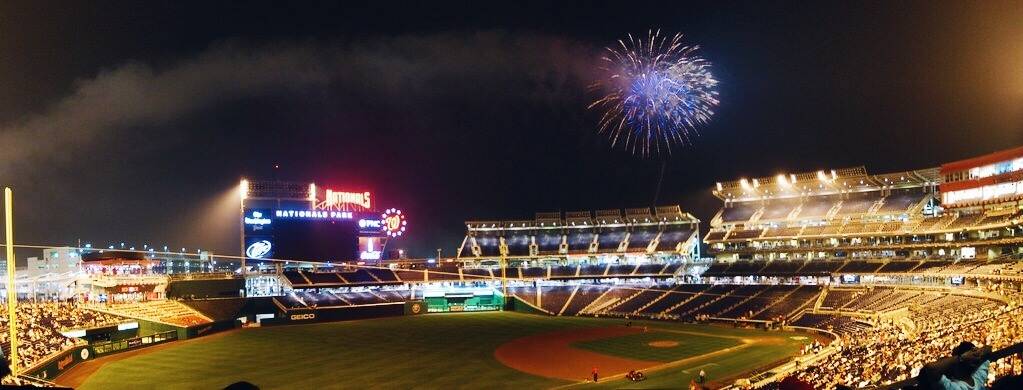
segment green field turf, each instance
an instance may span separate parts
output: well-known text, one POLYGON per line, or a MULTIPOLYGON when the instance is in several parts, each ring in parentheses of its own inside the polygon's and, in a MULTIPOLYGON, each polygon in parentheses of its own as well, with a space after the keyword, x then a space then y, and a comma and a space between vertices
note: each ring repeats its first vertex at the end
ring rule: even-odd
MULTIPOLYGON (((239 380, 251 381, 264 389, 370 388, 547 388, 573 384, 568 381, 538 377, 520 372, 503 365, 493 357, 494 350, 503 343, 522 336, 565 329, 622 325, 620 320, 571 317, 548 317, 506 312, 437 314, 358 321, 245 329, 222 335, 177 342, 162 349, 105 364, 81 385, 80 389, 134 389, 145 388, 216 389, 239 380)), ((656 387, 678 387, 703 366, 712 378, 734 375, 777 360, 798 351, 799 342, 787 339, 783 345, 755 346, 709 360, 699 359, 682 367, 672 367, 660 372, 648 372, 650 379, 640 385, 656 387)), ((672 331, 702 332, 722 336, 755 337, 764 335, 781 336, 785 333, 741 330, 719 327, 635 321, 650 326, 651 332, 672 331)), ((598 387, 615 388, 632 385, 622 381, 602 382, 598 387)))
POLYGON ((658 331, 572 343, 573 347, 585 349, 608 355, 649 361, 668 362, 705 354, 742 344, 740 339, 709 336, 678 332, 658 331), (657 341, 673 341, 679 344, 673 347, 652 347, 647 344, 657 341))

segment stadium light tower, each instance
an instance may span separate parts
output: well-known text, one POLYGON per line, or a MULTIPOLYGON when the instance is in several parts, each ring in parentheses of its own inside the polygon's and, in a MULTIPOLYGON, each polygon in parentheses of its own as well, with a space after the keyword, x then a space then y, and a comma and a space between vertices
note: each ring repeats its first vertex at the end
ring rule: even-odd
POLYGON ((246 179, 241 179, 239 186, 239 234, 240 232, 239 241, 241 271, 243 278, 247 273, 246 266, 246 262, 244 226, 244 206, 245 200, 248 196, 249 192, 249 181, 246 179))

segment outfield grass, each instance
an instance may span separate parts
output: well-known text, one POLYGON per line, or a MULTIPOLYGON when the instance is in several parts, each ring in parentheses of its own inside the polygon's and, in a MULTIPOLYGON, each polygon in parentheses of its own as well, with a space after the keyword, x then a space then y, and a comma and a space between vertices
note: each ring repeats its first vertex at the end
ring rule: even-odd
MULTIPOLYGON (((567 381, 534 376, 506 367, 494 358, 494 350, 500 345, 518 337, 557 330, 620 325, 617 320, 570 317, 547 317, 505 312, 493 313, 452 313, 345 322, 246 329, 204 339, 177 342, 162 349, 106 364, 84 382, 80 389, 127 389, 148 388, 215 389, 240 380, 252 382, 264 389, 360 388, 364 387, 385 388, 547 388, 572 384, 567 381)), ((751 367, 766 364, 798 350, 799 342, 791 341, 780 345, 755 346, 714 358, 713 365, 705 368, 712 377, 737 374, 751 367)), ((764 331, 751 331, 705 326, 650 322, 651 332, 672 331, 702 332, 720 336, 753 337, 764 335, 764 331)), ((708 363, 696 358, 694 363, 660 372, 650 372, 644 386, 675 387, 688 382, 684 369, 699 371, 699 365, 708 363)), ((621 380, 598 385, 611 388, 631 385, 621 380)), ((773 331, 772 336, 785 335, 773 331)))
POLYGON ((571 346, 597 352, 602 354, 649 361, 669 362, 709 353, 742 344, 739 339, 699 335, 689 333, 654 331, 624 336, 576 342, 571 346), (678 346, 668 347, 652 347, 647 344, 658 341, 678 342, 678 346))

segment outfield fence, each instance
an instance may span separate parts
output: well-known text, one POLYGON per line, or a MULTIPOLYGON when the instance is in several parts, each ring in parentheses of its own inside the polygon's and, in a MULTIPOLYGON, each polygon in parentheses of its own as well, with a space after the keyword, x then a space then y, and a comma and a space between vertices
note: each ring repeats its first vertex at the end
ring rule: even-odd
POLYGON ((146 336, 135 337, 126 339, 101 343, 91 345, 96 356, 102 356, 107 354, 160 344, 178 339, 177 331, 167 331, 146 336))

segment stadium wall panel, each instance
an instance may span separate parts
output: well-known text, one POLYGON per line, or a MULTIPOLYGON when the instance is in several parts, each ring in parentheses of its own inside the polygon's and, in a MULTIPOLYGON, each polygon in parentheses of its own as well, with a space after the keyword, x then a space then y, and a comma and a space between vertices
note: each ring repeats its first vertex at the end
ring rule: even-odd
POLYGON ((292 324, 342 321, 401 316, 406 315, 406 305, 403 301, 395 303, 331 308, 292 310, 282 312, 278 310, 279 318, 265 319, 260 322, 264 326, 268 326, 292 324))
POLYGON ((222 298, 239 297, 241 293, 245 288, 245 279, 214 279, 212 280, 190 280, 172 281, 168 284, 166 292, 167 298, 222 298))
POLYGON ((45 363, 25 373, 27 375, 46 380, 51 380, 82 362, 94 358, 95 354, 93 353, 92 349, 87 346, 77 347, 53 357, 45 363))

